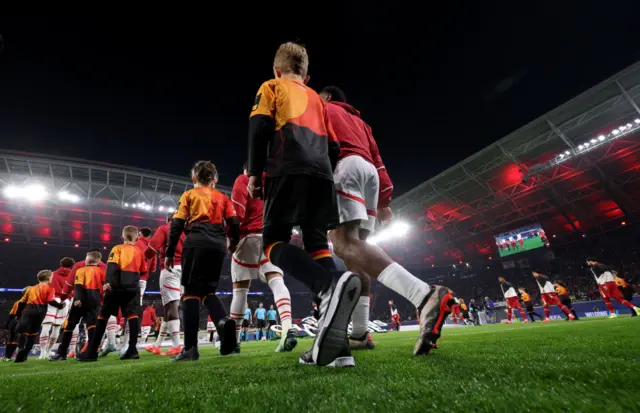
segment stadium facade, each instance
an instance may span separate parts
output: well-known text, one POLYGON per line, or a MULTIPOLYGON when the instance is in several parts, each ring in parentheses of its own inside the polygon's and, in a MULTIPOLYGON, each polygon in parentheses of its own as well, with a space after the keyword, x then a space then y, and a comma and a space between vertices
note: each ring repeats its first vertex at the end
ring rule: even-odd
POLYGON ((412 223, 411 240, 394 249, 406 265, 428 266, 487 260, 498 255, 493 235, 528 224, 540 223, 552 242, 568 242, 627 225, 640 220, 640 152, 640 62, 615 75, 395 199, 391 206, 397 217, 412 223))
MULTIPOLYGON (((5 243, 24 243, 36 245, 88 248, 107 248, 120 242, 121 229, 126 225, 155 228, 163 223, 168 212, 174 210, 182 193, 193 186, 188 176, 175 176, 152 171, 101 163, 4 150, 0 150, 0 230, 1 241, 5 243)), ((223 192, 230 194, 230 188, 219 187, 223 192)))

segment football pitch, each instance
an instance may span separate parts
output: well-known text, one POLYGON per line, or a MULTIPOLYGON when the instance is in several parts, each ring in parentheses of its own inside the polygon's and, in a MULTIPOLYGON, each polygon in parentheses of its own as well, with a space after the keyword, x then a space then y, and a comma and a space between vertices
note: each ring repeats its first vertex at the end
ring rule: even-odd
POLYGON ((423 358, 412 358, 411 353, 417 332, 392 332, 373 336, 377 346, 376 350, 355 352, 356 368, 336 369, 298 365, 298 354, 312 345, 310 339, 302 339, 293 353, 284 354, 274 353, 275 342, 243 342, 242 354, 222 357, 211 347, 202 348, 200 361, 174 364, 162 357, 144 354, 138 361, 120 361, 112 354, 96 363, 38 361, 32 358, 23 364, 0 364, 0 410, 4 412, 145 412, 160 411, 183 412, 267 412, 425 412, 553 412, 557 411, 604 412, 640 411, 638 384, 640 360, 640 318, 621 317, 613 320, 598 318, 569 322, 499 325, 445 329, 438 350, 423 358))
MULTIPOLYGON (((506 249, 508 250, 499 249, 499 253, 500 257, 504 257, 517 254, 523 252, 532 250, 538 248, 544 247, 546 245, 542 241, 540 237, 535 237, 531 238, 524 239, 523 249, 506 249)), ((518 245, 519 248, 519 244, 518 245)))

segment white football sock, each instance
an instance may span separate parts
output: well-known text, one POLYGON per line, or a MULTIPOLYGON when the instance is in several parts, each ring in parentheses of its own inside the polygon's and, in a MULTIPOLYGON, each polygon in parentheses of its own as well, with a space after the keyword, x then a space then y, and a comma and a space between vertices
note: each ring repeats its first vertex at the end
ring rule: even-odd
POLYGON ((180 321, 181 320, 177 319, 175 320, 171 320, 166 322, 167 324, 167 328, 168 332, 171 337, 173 347, 176 347, 180 346, 180 321))
POLYGON ((116 346, 116 332, 118 328, 117 319, 116 317, 112 316, 110 316, 107 322, 106 333, 107 341, 107 345, 110 346, 116 346))
POLYGON ((396 262, 394 262, 384 269, 378 277, 377 279, 384 285, 409 300, 418 310, 424 299, 430 290, 429 285, 414 276, 396 262))
POLYGON ((163 320, 161 324, 161 325, 158 337, 155 343, 154 342, 154 346, 159 347, 161 347, 167 335, 168 327, 168 322, 163 320))
POLYGON ((230 307, 230 318, 236 322, 236 328, 237 342, 240 342, 241 331, 242 327, 242 322, 244 317, 244 313, 246 309, 247 299, 249 288, 233 288, 233 292, 232 301, 230 307))
POLYGON ((52 326, 51 324, 43 324, 41 330, 39 341, 40 349, 40 359, 46 358, 48 354, 49 344, 49 339, 50 333, 52 326))
POLYGON ((70 342, 69 349, 71 352, 75 352, 79 333, 79 324, 78 326, 77 324, 72 333, 72 337, 70 342))
POLYGON ((352 314, 352 329, 351 336, 356 338, 360 338, 364 336, 368 331, 369 314, 370 304, 370 298, 367 294, 367 296, 360 296, 357 304, 352 314))
POLYGON ((275 304, 277 308, 280 319, 282 331, 281 336, 284 338, 291 327, 292 323, 291 312, 291 300, 290 293, 284 282, 283 277, 274 277, 269 280, 268 284, 273 293, 275 304))

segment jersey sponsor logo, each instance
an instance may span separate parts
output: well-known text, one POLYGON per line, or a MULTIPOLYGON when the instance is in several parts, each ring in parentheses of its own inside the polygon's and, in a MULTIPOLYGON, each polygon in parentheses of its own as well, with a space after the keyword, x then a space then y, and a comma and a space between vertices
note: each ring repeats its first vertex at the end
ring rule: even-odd
POLYGON ((252 109, 252 112, 256 110, 257 110, 258 107, 261 99, 262 93, 260 93, 256 95, 252 109))

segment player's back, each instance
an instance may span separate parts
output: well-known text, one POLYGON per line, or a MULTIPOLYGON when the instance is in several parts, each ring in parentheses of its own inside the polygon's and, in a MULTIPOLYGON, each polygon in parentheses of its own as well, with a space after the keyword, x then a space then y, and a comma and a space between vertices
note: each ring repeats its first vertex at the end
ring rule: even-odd
POLYGON ((102 294, 102 288, 105 283, 105 273, 103 269, 96 265, 88 265, 77 270, 76 273, 75 285, 80 287, 82 296, 80 297, 76 296, 75 298, 81 300, 87 300, 96 303, 100 302, 102 294))
POLYGON ((275 133, 270 138, 268 148, 268 158, 266 166, 266 176, 273 177, 288 175, 308 175, 333 180, 332 166, 330 158, 337 155, 338 146, 327 118, 324 102, 315 91, 301 82, 286 78, 279 78, 264 82, 258 93, 250 117, 264 117, 269 122, 273 122, 275 133), (329 144, 336 153, 330 154, 329 144))
POLYGON ((70 273, 72 269, 61 267, 52 273, 51 286, 55 292, 55 296, 59 298, 64 294, 67 288, 67 280, 70 273))
POLYGON ((370 128, 360 117, 360 112, 347 103, 330 101, 326 106, 326 111, 337 139, 340 145, 340 153, 339 158, 342 159, 348 156, 356 155, 361 157, 370 163, 374 163, 374 157, 371 151, 371 142, 373 139, 370 128))
POLYGON ((242 174, 237 177, 233 187, 231 200, 238 215, 241 219, 240 228, 240 235, 243 237, 249 234, 262 232, 264 203, 261 199, 249 197, 247 188, 249 181, 249 176, 242 174))
POLYGON ((141 275, 147 273, 145 260, 143 255, 139 248, 134 245, 128 244, 121 244, 114 247, 111 252, 108 259, 108 266, 111 265, 115 266, 114 271, 114 279, 109 279, 105 281, 108 283, 113 283, 115 288, 131 289, 137 291, 139 288, 138 284, 141 275))
POLYGON ((31 286, 21 300, 27 305, 27 308, 35 309, 41 311, 46 311, 49 302, 53 299, 54 295, 54 291, 52 287, 48 284, 36 284, 38 285, 31 286))

